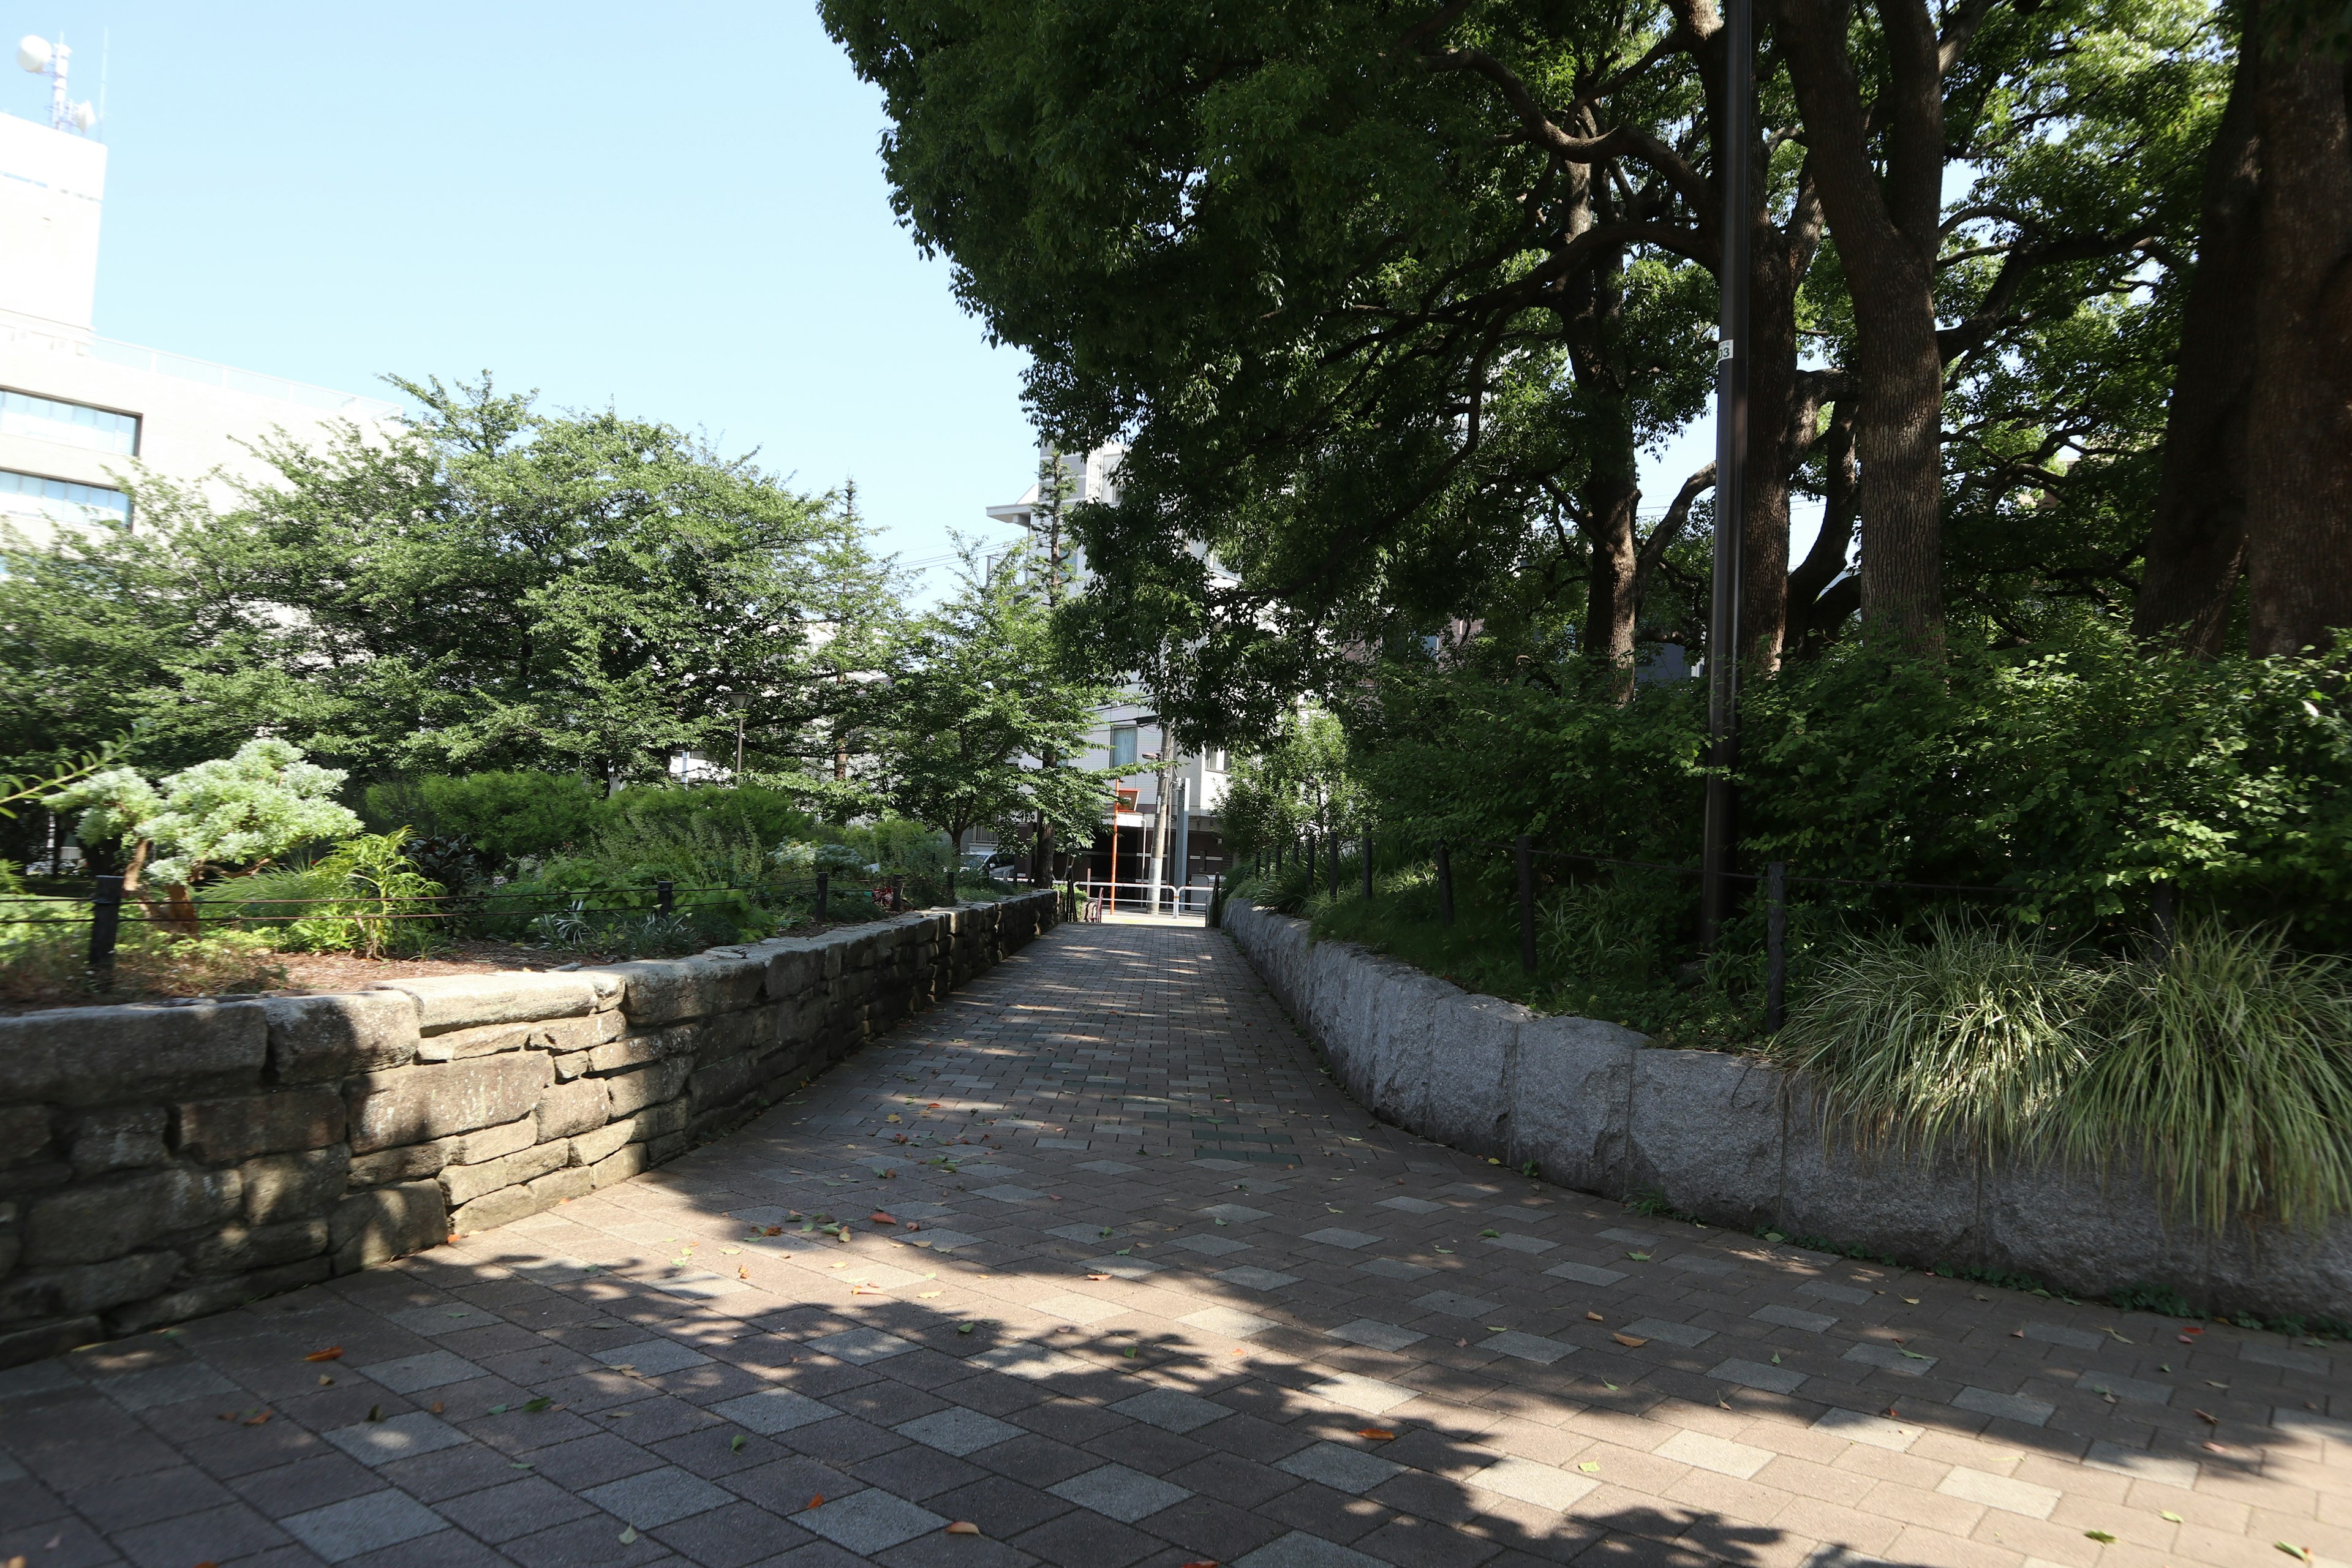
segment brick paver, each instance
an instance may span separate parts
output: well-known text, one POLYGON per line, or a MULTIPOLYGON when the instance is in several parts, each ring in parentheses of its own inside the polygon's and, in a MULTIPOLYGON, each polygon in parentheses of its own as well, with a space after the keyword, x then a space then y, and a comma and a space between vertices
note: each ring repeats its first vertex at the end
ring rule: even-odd
POLYGON ((0 1375, 0 1563, 158 1564, 827 1564, 1471 1568, 1562 1562, 1823 1567, 1874 1560, 1966 1568, 2276 1568, 2283 1550, 2352 1565, 2352 1359, 2343 1351, 1863 1265, 1628 1212, 1374 1124, 1321 1076, 1306 1044, 1221 935, 1180 927, 1066 926, 752 1125, 655 1173, 387 1268, 0 1375))

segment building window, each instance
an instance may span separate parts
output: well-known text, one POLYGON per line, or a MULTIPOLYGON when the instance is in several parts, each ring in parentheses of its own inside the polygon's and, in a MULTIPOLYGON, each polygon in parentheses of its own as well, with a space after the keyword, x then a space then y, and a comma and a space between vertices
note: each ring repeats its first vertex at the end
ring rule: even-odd
POLYGON ((1110 764, 1115 767, 1134 765, 1138 761, 1138 729, 1133 726, 1113 727, 1110 732, 1110 764))
POLYGON ((131 515, 130 498, 120 490, 0 469, 0 517, 39 521, 52 524, 110 524, 127 528, 131 515))
POLYGON ((137 455, 140 428, 138 416, 11 390, 0 392, 0 435, 22 437, 122 456, 137 455))
POLYGON ((1223 773, 1228 771, 1228 752, 1223 749, 1215 749, 1206 753, 1205 761, 1208 771, 1213 773, 1223 773))

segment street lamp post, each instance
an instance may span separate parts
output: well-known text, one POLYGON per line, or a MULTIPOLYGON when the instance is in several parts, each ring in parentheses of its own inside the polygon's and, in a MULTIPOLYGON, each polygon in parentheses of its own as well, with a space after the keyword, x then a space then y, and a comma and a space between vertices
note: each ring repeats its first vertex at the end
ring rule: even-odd
POLYGON ((1730 912, 1738 803, 1730 773, 1738 756, 1737 704, 1747 441, 1751 151, 1755 89, 1752 0, 1726 0, 1723 26, 1725 81, 1717 171, 1723 202, 1720 281, 1720 322, 1717 373, 1717 457, 1711 612, 1706 648, 1708 763, 1703 816, 1701 944, 1712 949, 1730 912))

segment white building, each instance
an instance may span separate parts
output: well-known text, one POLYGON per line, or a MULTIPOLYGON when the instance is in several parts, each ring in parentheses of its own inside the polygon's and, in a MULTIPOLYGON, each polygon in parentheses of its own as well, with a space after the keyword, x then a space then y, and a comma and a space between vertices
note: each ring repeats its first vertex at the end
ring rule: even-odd
MULTIPOLYGON (((377 428, 399 416, 396 405, 108 339, 94 331, 94 297, 108 148, 83 134, 0 114, 0 520, 37 541, 59 523, 128 524, 132 521, 123 482, 140 469, 192 485, 218 470, 235 478, 257 477, 264 469, 246 447, 280 428, 299 439, 340 418, 377 428)), ((226 487, 214 484, 211 499, 224 500, 226 487)))
MULTIPOLYGON (((1191 754, 1177 750, 1171 767, 1161 767, 1174 743, 1147 695, 1132 690, 1098 710, 1080 765, 1112 773, 1117 809, 1092 846, 1072 852, 1076 864, 1066 872, 1098 885, 1116 883, 1119 908, 1177 903, 1196 913, 1205 905, 1205 890, 1217 875, 1229 869, 1223 854, 1221 815, 1230 759, 1223 750, 1191 754), (1162 832, 1163 798, 1171 802, 1162 832), (1189 889, 1191 895, 1153 890, 1189 889)), ((1088 501, 1115 504, 1118 498, 1117 469, 1126 447, 1113 445, 1059 458, 1064 476, 1060 503, 1066 510, 1088 501)), ((985 509, 991 520, 1025 529, 1043 551, 1054 533, 1052 506, 1041 479, 1014 501, 985 509)), ((1060 585, 1065 592, 1082 589, 1092 575, 1082 551, 1064 524, 1060 585)))

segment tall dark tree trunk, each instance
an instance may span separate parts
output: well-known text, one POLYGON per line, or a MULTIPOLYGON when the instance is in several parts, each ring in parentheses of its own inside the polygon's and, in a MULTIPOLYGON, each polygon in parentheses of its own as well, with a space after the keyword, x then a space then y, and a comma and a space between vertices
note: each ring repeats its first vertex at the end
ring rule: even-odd
MULTIPOLYGON (((1612 464, 1608 474, 1596 473, 1584 488, 1581 502, 1585 514, 1580 528, 1589 547, 1585 653, 1608 663, 1616 673, 1620 695, 1630 694, 1634 662, 1639 587, 1635 522, 1640 493, 1630 465, 1622 469, 1612 464)), ((1630 460, 1633 449, 1629 429, 1624 453, 1630 460)))
POLYGON ((1778 668, 1787 629, 1791 452, 1788 449, 1796 397, 1798 361, 1795 313, 1796 283, 1788 241, 1771 223, 1759 220, 1752 232, 1748 342, 1740 350, 1748 354, 1748 421, 1745 480, 1740 637, 1742 659, 1762 674, 1778 668))
MULTIPOLYGON (((1565 327, 1579 402, 1584 405, 1586 472, 1579 493, 1580 529, 1590 549, 1583 652, 1611 667, 1621 700, 1632 694, 1639 589, 1635 524, 1639 498, 1637 449, 1625 370, 1619 353, 1623 301, 1623 252, 1613 249, 1599 257, 1573 281, 1565 327)), ((1601 171, 1586 166, 1572 170, 1569 182, 1571 234, 1610 217, 1608 195, 1601 171)))
POLYGON ((1861 595, 1865 621, 1918 652, 1939 655, 1942 647, 1940 423, 1942 378, 1933 288, 1945 153, 1938 39, 1924 0, 1879 0, 1890 79, 1875 108, 1884 116, 1884 174, 1874 157, 1873 110, 1864 107, 1849 47, 1846 5, 1836 0, 1785 0, 1776 37, 1787 60, 1808 139, 1809 159, 1843 261, 1855 315, 1857 341, 1853 369, 1859 400, 1854 426, 1863 522, 1861 595))
POLYGON ((2174 385, 2168 412, 2162 469, 2133 625, 2135 637, 2209 658, 2221 654, 2243 555, 2247 475, 2248 402, 2253 377, 2253 352, 2246 319, 2259 282, 2258 47, 2242 50, 2228 101, 2206 163, 2196 267, 2185 308, 2174 385))
POLYGON ((2247 48, 2260 50, 2261 257, 2253 315, 2255 348, 2247 442, 2246 560, 2250 603, 2249 649, 2257 657, 2330 645, 2332 629, 2352 626, 2352 113, 2347 113, 2347 65, 2315 39, 2280 37, 2258 7, 2247 29, 2247 48))

